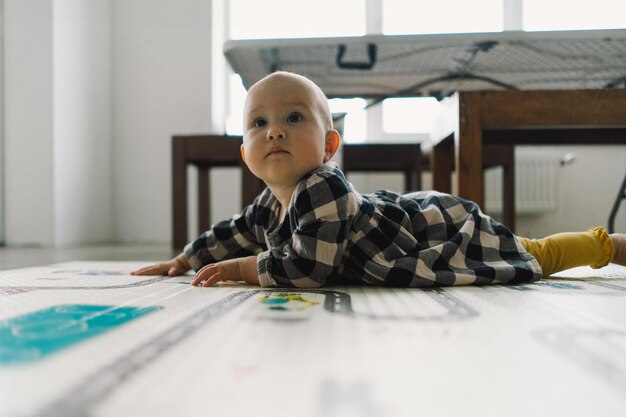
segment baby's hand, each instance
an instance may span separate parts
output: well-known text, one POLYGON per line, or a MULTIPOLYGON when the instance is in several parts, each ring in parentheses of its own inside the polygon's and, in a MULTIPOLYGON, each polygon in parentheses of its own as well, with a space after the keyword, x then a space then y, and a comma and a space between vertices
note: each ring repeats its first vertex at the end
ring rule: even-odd
POLYGON ((204 282, 203 286, 208 287, 222 281, 244 281, 249 284, 259 285, 259 280, 256 266, 257 256, 250 256, 243 258, 237 258, 219 262, 207 265, 198 271, 191 284, 197 286, 204 282))
POLYGON ((157 264, 142 268, 136 271, 131 272, 131 275, 160 275, 162 276, 166 275, 172 277, 184 274, 186 272, 191 268, 188 262, 182 253, 175 258, 166 262, 157 264))

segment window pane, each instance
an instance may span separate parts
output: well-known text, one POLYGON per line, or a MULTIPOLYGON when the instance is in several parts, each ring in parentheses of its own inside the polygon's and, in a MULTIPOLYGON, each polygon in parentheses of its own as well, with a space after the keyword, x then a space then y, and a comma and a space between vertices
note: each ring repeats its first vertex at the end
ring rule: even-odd
POLYGON ((569 0, 524 0, 524 30, 534 31, 539 30, 570 30, 622 28, 626 28, 626 0, 600 0, 576 2, 569 0))
POLYGON ((277 38, 312 37, 345 36, 359 36, 365 34, 365 0, 317 0, 309 2, 296 2, 292 0, 265 0, 261 1, 239 0, 231 0, 230 5, 230 27, 232 39, 277 38))
POLYGON ((366 113, 363 109, 366 104, 366 100, 359 98, 353 99, 329 99, 329 105, 330 109, 333 114, 342 113, 346 113, 347 115, 344 119, 342 140, 347 143, 352 143, 363 142, 366 137, 366 113))
POLYGON ((243 129, 243 110, 245 98, 247 93, 244 87, 240 75, 235 74, 230 77, 230 106, 226 118, 226 133, 230 135, 242 135, 243 129))
POLYGON ((388 99, 383 102, 383 130, 388 133, 431 133, 434 120, 441 104, 434 98, 428 97, 419 97, 417 98, 396 98, 388 99))
POLYGON ((503 17, 502 0, 417 0, 413 1, 399 0, 384 0, 383 5, 383 34, 420 34, 443 33, 482 32, 492 32, 503 31, 503 17))

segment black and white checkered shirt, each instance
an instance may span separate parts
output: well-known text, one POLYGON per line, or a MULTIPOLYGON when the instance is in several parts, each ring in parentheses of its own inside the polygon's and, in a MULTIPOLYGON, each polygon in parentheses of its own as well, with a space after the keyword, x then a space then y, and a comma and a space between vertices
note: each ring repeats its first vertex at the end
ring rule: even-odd
POLYGON ((387 191, 378 191, 370 195, 360 195, 333 164, 326 164, 303 178, 295 190, 283 222, 278 224, 279 202, 267 188, 252 204, 230 220, 219 222, 193 242, 187 245, 184 252, 192 267, 197 270, 207 264, 231 258, 258 255, 257 264, 261 285, 275 287, 318 287, 330 283, 345 283, 349 282, 406 287, 526 282, 541 279, 541 268, 533 257, 525 251, 510 230, 483 213, 475 203, 446 194, 430 191, 417 192, 401 195, 387 191))

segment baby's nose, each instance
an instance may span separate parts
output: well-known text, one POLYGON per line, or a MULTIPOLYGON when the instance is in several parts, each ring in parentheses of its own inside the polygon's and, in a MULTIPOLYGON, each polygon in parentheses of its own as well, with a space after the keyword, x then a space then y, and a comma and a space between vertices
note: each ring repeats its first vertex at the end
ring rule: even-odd
POLYGON ((271 128, 268 132, 267 137, 269 140, 273 140, 284 139, 286 136, 285 132, 282 129, 278 128, 271 128))

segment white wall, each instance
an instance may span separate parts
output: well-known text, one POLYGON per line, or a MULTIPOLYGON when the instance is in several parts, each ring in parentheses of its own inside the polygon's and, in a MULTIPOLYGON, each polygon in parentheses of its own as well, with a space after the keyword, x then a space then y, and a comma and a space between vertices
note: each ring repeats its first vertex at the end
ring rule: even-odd
POLYGON ((111 122, 110 102, 110 0, 94 0, 87 2, 79 0, 5 0, 5 57, 4 58, 5 104, 4 108, 6 241, 8 245, 50 245, 65 246, 80 243, 108 241, 113 238, 112 232, 110 173, 111 122))
POLYGON ((168 242, 171 238, 171 135, 216 131, 211 124, 211 0, 6 0, 4 21, 6 37, 5 42, 5 174, 6 242, 10 245, 50 245, 65 246, 97 242, 168 242))
POLYGON ((31 243, 54 244, 54 211, 53 110, 52 3, 47 0, 5 0, 4 75, 5 94, 4 109, 5 175, 5 210, 6 240, 8 244, 27 244, 31 243))
MULTIPOLYGON (((5 231, 4 227, 5 221, 4 216, 5 197, 4 171, 5 173, 4 164, 4 141, 3 137, 4 129, 4 88, 2 72, 0 72, 0 246, 5 242, 5 231)), ((0 1, 0 39, 3 39, 0 43, 0 68, 2 68, 1 64, 4 60, 3 56, 4 54, 4 1, 0 1)))
MULTIPOLYGON (((552 156, 559 158, 569 152, 575 156, 574 162, 560 168, 558 197, 558 210, 540 215, 517 215, 516 231, 519 235, 536 238, 559 232, 584 230, 591 226, 599 226, 608 227, 608 218, 626 172, 626 146, 561 146, 557 147, 546 146, 542 147, 520 147, 515 151, 519 155, 533 155, 552 156)), ((623 200, 615 222, 615 230, 622 232, 626 231, 626 200, 623 200)))
POLYGON ((55 244, 62 246, 113 240, 111 164, 112 140, 111 115, 111 2, 107 0, 55 0, 53 12, 53 62, 54 176, 55 244))
POLYGON ((171 235, 171 134, 202 133, 211 132, 211 13, 209 0, 118 0, 114 2, 113 14, 114 28, 113 32, 114 54, 113 58, 114 158, 114 196, 115 234, 118 240, 127 242, 142 241, 170 241, 171 235))

